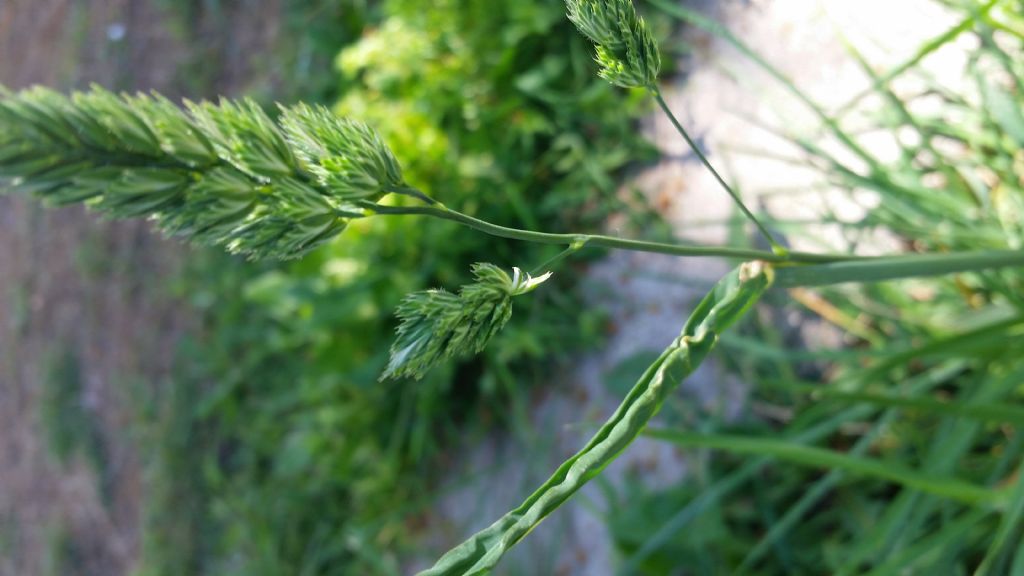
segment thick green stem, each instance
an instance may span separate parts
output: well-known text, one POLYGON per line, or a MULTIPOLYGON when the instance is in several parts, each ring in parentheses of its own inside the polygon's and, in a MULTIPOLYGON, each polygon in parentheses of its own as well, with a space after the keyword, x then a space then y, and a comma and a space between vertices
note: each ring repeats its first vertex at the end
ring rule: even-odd
POLYGON ((1024 250, 959 252, 958 253, 905 255, 805 266, 786 266, 777 268, 776 285, 785 287, 833 285, 850 282, 865 283, 926 276, 935 276, 1018 266, 1024 266, 1024 250))
POLYGON ((785 255, 788 251, 779 244, 775 240, 767 229, 746 206, 738 194, 728 185, 678 120, 673 113, 656 87, 652 87, 650 90, 655 99, 677 131, 684 139, 703 164, 718 182, 732 198, 743 213, 758 229, 770 243, 773 252, 780 255, 785 255))
POLYGON ((746 260, 759 260, 776 263, 827 263, 859 259, 855 256, 805 253, 797 252, 781 255, 766 251, 737 248, 671 244, 620 238, 600 235, 547 233, 510 228, 490 223, 447 208, 440 204, 424 207, 404 207, 364 204, 363 207, 375 214, 388 215, 425 215, 452 221, 491 235, 506 238, 540 243, 570 246, 581 242, 585 247, 598 247, 683 256, 704 257, 713 256, 746 260))

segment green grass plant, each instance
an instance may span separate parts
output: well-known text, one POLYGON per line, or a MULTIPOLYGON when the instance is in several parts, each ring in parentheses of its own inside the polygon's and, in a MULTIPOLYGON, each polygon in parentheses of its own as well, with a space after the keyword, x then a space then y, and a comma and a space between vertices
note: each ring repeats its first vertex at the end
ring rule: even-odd
MULTIPOLYGON (((1020 380, 1019 275, 1017 268, 994 274, 959 274, 952 279, 823 288, 824 302, 879 337, 846 337, 856 348, 856 356, 833 350, 791 352, 744 335, 733 342, 757 356, 736 366, 757 384, 755 402, 778 402, 792 409, 792 415, 780 422, 751 421, 706 434, 674 429, 659 432, 663 437, 713 446, 723 454, 757 448, 781 461, 794 457, 831 470, 824 476, 779 466, 774 482, 784 488, 755 501, 737 496, 717 508, 691 506, 661 525, 648 545, 629 555, 624 572, 643 567, 708 512, 730 527, 738 549, 713 555, 718 569, 745 574, 835 573, 840 574, 951 573, 1008 574, 1019 549, 1017 475, 1021 450, 1015 433, 1020 380), (887 473, 910 464, 927 478, 980 482, 987 497, 1002 500, 996 506, 958 503, 955 498, 937 498, 924 487, 885 490, 842 460, 829 463, 838 447, 842 457, 885 457, 887 473), (811 449, 793 443, 801 429, 837 418, 843 427, 817 439, 811 449), (830 367, 824 383, 797 379, 792 375, 816 365, 830 367)), ((787 135, 805 151, 807 164, 820 170, 833 183, 851 192, 874 191, 881 199, 861 221, 840 223, 856 231, 884 230, 897 234, 911 253, 984 249, 1017 251, 1019 246, 1005 200, 1020 197, 1019 183, 1004 158, 1019 154, 1012 111, 1021 108, 1019 49, 1005 34, 992 34, 1019 22, 1020 13, 1008 2, 956 3, 962 15, 956 26, 924 44, 903 63, 879 73, 851 46, 851 56, 861 61, 873 87, 834 111, 825 111, 724 28, 697 15, 654 0, 651 4, 732 41, 822 117, 821 136, 847 147, 845 158, 863 155, 850 124, 894 135, 904 148, 894 161, 869 155, 862 168, 845 162, 805 135, 787 135), (976 37, 980 48, 972 53, 965 76, 975 82, 961 89, 937 85, 923 70, 928 56, 966 34, 976 37), (918 100, 939 98, 939 111, 919 112, 918 100), (898 86, 909 78, 925 85, 925 91, 901 91, 898 86), (979 179, 979 173, 993 169, 999 176, 979 179), (918 133, 916 139, 900 140, 907 130, 918 133), (991 65, 986 73, 970 72, 991 65)), ((757 483, 753 465, 713 467, 704 488, 717 502, 757 483)), ((824 285, 844 281, 842 273, 816 282, 812 268, 791 271, 800 278, 792 283, 824 285)), ((869 266, 865 274, 851 274, 846 280, 883 279, 885 270, 857 261, 852 267, 869 266)), ((794 233, 812 233, 797 225, 786 229, 794 233)), ((927 258, 908 267, 927 266, 927 258)))
MULTIPOLYGON (((577 185, 576 170, 591 178, 590 191, 629 159, 616 157, 596 172, 587 152, 552 162, 548 154, 522 154, 561 176, 537 175, 532 165, 500 166, 482 150, 452 166, 442 160, 453 147, 489 140, 509 117, 526 146, 558 151, 586 144, 554 134, 560 122, 510 108, 491 118, 488 106, 469 111, 450 83, 481 69, 449 42, 480 11, 520 17, 512 29, 535 42, 562 17, 540 7, 524 16, 519 5, 451 2, 449 29, 402 1, 375 41, 402 38, 392 52, 371 41, 340 59, 350 77, 386 97, 395 84, 417 84, 423 69, 396 70, 390 56, 440 50, 453 55, 431 72, 446 103, 434 108, 383 107, 367 117, 400 111, 404 120, 435 126, 418 134, 444 143, 417 159, 412 144, 393 152, 387 137, 409 138, 385 121, 382 132, 314 105, 281 106, 273 115, 252 101, 186 103, 184 110, 157 95, 116 95, 98 88, 66 96, 42 89, 3 94, 0 104, 0 178, 13 190, 56 204, 81 203, 113 217, 148 218, 164 231, 259 260, 307 258, 313 268, 334 262, 338 282, 286 279, 269 265, 258 280, 244 282, 239 300, 213 312, 247 329, 224 333, 217 367, 234 366, 195 407, 194 428, 219 437, 217 449, 202 457, 203 483, 220 495, 210 504, 225 536, 217 545, 248 558, 240 567, 231 553, 216 558, 209 571, 258 574, 396 571, 396 559, 376 550, 399 545, 400 514, 391 509, 414 487, 402 479, 434 428, 418 426, 411 413, 438 414, 454 408, 453 379, 431 380, 431 371, 452 370, 440 360, 471 357, 503 345, 503 329, 531 299, 559 288, 558 279, 585 248, 621 249, 693 257, 716 256, 747 260, 719 282, 590 441, 520 505, 446 554, 424 575, 488 574, 514 545, 604 469, 638 437, 674 390, 774 284, 784 288, 823 287, 819 296, 867 355, 834 365, 822 394, 797 377, 805 360, 783 352, 731 360, 737 370, 773 384, 758 390, 765 402, 786 403, 792 414, 699 433, 667 427, 647 433, 662 441, 742 456, 744 463, 724 470, 714 461, 702 477, 711 479, 701 494, 626 547, 625 571, 662 571, 666 544, 694 548, 684 529, 710 511, 742 541, 705 541, 707 565, 755 573, 890 573, 908 568, 1000 575, 1017 563, 1024 495, 1017 478, 1022 447, 1007 430, 1019 417, 1021 279, 1024 196, 1018 176, 1024 139, 1019 51, 1007 46, 1024 17, 1010 2, 962 3, 966 22, 926 45, 894 72, 873 76, 874 88, 887 96, 874 116, 882 130, 912 130, 919 136, 893 162, 876 157, 846 126, 720 25, 658 0, 656 7, 727 38, 819 116, 823 133, 859 161, 850 165, 810 137, 793 137, 813 166, 822 167, 831 181, 852 193, 869 190, 882 200, 859 225, 894 232, 938 227, 933 237, 904 237, 907 253, 882 256, 784 250, 710 163, 668 108, 657 86, 662 63, 655 36, 629 0, 568 0, 568 18, 595 46, 600 77, 653 98, 772 250, 735 246, 704 246, 604 235, 591 229, 601 209, 556 232, 545 229, 568 207, 588 204, 568 193, 554 208, 515 184, 499 189, 508 202, 483 202, 478 186, 430 187, 484 173, 478 182, 493 185, 495 169, 559 187, 577 185), (917 113, 913 96, 902 96, 889 86, 943 44, 966 32, 977 36, 981 47, 967 64, 972 90, 960 95, 923 77, 944 112, 930 117, 917 113), (409 219, 502 240, 482 256, 508 265, 481 263, 446 277, 441 263, 420 278, 392 278, 373 270, 375 259, 332 259, 327 250, 351 243, 381 259, 463 259, 451 236, 411 232, 409 219), (298 331, 277 321, 299 316, 308 332, 326 334, 341 326, 383 333, 375 294, 384 290, 392 300, 437 279, 462 279, 458 292, 414 292, 398 309, 401 323, 392 353, 298 331), (909 293, 907 278, 935 278, 924 297, 909 293), (537 245, 532 252, 518 253, 507 240, 537 245), (247 317, 253 302, 269 307, 266 315, 247 317), (939 141, 957 143, 957 152, 943 153, 939 141), (389 391, 416 390, 388 402, 389 391), (297 492, 279 501, 282 485, 297 492), (419 241, 419 251, 395 248, 419 241)), ((573 92, 555 79, 575 63, 561 55, 527 75, 473 86, 485 92, 510 89, 550 105, 573 92)), ((544 323, 529 312, 519 334, 543 334, 544 323)), ((370 110, 355 96, 338 105, 348 112, 370 110)))

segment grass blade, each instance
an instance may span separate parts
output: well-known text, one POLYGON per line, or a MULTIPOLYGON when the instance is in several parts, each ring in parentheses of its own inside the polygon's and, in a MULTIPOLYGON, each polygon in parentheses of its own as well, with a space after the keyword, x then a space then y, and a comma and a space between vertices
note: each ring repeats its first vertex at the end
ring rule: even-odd
POLYGON ((1004 500, 1005 494, 995 490, 953 478, 940 478, 921 473, 893 462, 884 462, 852 456, 824 449, 771 439, 726 435, 707 435, 678 431, 658 429, 645 432, 646 436, 670 442, 682 447, 715 449, 745 455, 766 455, 795 464, 818 468, 836 469, 897 484, 919 491, 971 504, 987 504, 998 505, 1004 500))
MULTIPOLYGON (((764 456, 745 463, 737 470, 728 474, 706 490, 697 498, 662 525, 646 544, 628 558, 621 573, 632 574, 644 560, 705 511, 743 486, 774 459, 764 456)), ((1017 325, 1024 319, 1015 319, 1011 321, 997 323, 896 354, 869 370, 852 375, 852 383, 863 382, 877 378, 915 358, 941 355, 951 350, 960 349, 965 343, 984 338, 998 338, 1004 331, 1017 325)), ((806 444, 821 441, 848 423, 870 418, 879 411, 869 405, 858 405, 849 408, 822 421, 815 421, 804 428, 795 422, 789 426, 789 433, 784 436, 785 442, 806 444)), ((906 381, 901 388, 908 394, 920 394, 932 389, 964 369, 961 362, 945 362, 941 368, 919 374, 906 381)), ((877 422, 869 434, 876 434, 881 428, 877 422)), ((890 418, 891 409, 881 417, 880 422, 890 418)))
POLYGON ((857 94, 837 110, 835 116, 838 118, 851 110, 866 97, 878 92, 889 84, 893 79, 914 68, 929 55, 953 41, 963 33, 972 28, 979 18, 987 15, 999 0, 991 0, 981 8, 979 14, 973 14, 963 19, 956 25, 921 45, 917 51, 909 58, 882 75, 874 79, 873 84, 857 94))
POLYGON ((912 411, 934 413, 986 422, 1024 425, 1024 408, 1012 404, 998 403, 963 403, 926 397, 915 397, 873 392, 837 390, 831 387, 796 381, 772 381, 763 383, 769 387, 807 394, 815 401, 830 401, 854 404, 865 403, 883 407, 907 409, 912 411))
MULTIPOLYGON (((768 553, 771 547, 786 536, 795 525, 843 479, 844 473, 839 470, 833 470, 819 480, 778 520, 772 523, 771 527, 758 543, 747 555, 736 572, 741 574, 751 570, 761 558, 768 553)), ((850 454, 857 457, 865 453, 885 429, 899 414, 894 410, 889 410, 879 419, 878 423, 851 448, 850 454)))
POLYGON ((975 576, 987 576, 1007 573, 1005 569, 1010 560, 1016 546, 1012 546, 1015 538, 1023 546, 1022 531, 1024 527, 1024 475, 1018 470, 1016 482, 1007 512, 1003 517, 997 532, 982 562, 975 573, 975 576))
POLYGON ((680 336, 648 369, 615 412, 582 450, 562 464, 548 480, 519 506, 488 527, 444 555, 433 568, 423 571, 420 576, 445 576, 486 574, 497 565, 503 555, 592 478, 596 476, 639 436, 649 421, 658 411, 669 393, 700 365, 717 343, 717 334, 736 322, 756 302, 771 283, 772 270, 757 263, 742 265, 720 281, 697 307, 684 327, 680 336))
POLYGON ((1024 251, 1007 251, 985 251, 945 254, 912 255, 869 259, 865 260, 818 265, 780 267, 777 271, 777 284, 782 287, 823 286, 853 282, 862 283, 877 282, 915 277, 936 276, 1008 267, 1024 267, 1024 251))
POLYGON ((899 554, 894 555, 889 561, 868 573, 869 576, 896 576, 909 573, 936 573, 928 571, 929 567, 933 569, 939 566, 946 568, 952 568, 942 563, 943 557, 936 558, 936 552, 940 554, 951 547, 961 545, 964 540, 970 537, 969 532, 985 519, 991 512, 986 510, 975 509, 964 513, 962 516, 948 523, 938 532, 908 547, 899 554), (924 563, 930 561, 930 565, 924 563))
POLYGON ((731 44, 776 80, 815 114, 837 139, 870 166, 877 166, 877 160, 872 156, 839 126, 838 122, 805 93, 798 88, 794 82, 768 61, 733 34, 724 26, 692 10, 666 0, 648 0, 651 4, 669 16, 682 20, 722 38, 731 44))

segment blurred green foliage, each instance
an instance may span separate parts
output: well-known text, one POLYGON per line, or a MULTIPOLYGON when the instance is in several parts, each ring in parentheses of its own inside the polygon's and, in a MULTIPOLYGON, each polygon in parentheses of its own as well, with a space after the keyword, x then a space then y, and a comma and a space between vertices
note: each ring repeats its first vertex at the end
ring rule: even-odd
MULTIPOLYGON (((434 502, 428 489, 449 444, 522 421, 531 385, 545 381, 573 351, 599 342, 604 319, 580 305, 574 269, 565 268, 531 299, 480 357, 439 367, 421 381, 378 382, 393 335, 395 306, 409 291, 467 283, 472 263, 485 259, 530 270, 554 250, 495 239, 443 222, 401 217, 356 222, 338 241, 295 263, 254 265, 213 252, 196 251, 190 272, 171 288, 202 317, 203 327, 182 344, 173 383, 136 390, 147 463, 146 531, 140 576, 190 575, 395 574, 434 502)), ((666 424, 721 440, 745 436, 834 452, 872 471, 871 463, 991 488, 998 505, 972 505, 920 492, 900 481, 833 466, 828 458, 794 464, 770 454, 737 457, 724 447, 700 455, 685 482, 654 492, 637 479, 607 489, 607 522, 622 559, 617 569, 629 574, 1003 574, 1023 572, 1024 483, 1020 407, 1024 369, 1024 278, 1017 269, 941 279, 828 289, 800 301, 841 328, 852 350, 798 350, 800 335, 780 329, 782 313, 766 314, 747 331, 722 338, 728 367, 758 387, 747 418, 727 422, 692 407, 667 411, 666 424)), ((439 0, 429 5, 409 0, 285 0, 286 34, 267 66, 269 82, 252 88, 264 99, 323 101, 380 129, 402 162, 409 180, 451 206, 497 223, 556 232, 594 230, 618 215, 623 234, 667 235, 643 203, 617 186, 629 164, 652 156, 634 126, 641 98, 598 80, 590 46, 565 21, 562 3, 539 0, 439 0)), ((895 234, 909 252, 938 252, 1021 247, 1024 242, 1024 7, 1009 0, 991 2, 944 0, 963 13, 974 46, 964 70, 973 83, 961 90, 939 84, 919 67, 922 60, 960 35, 937 39, 891 76, 874 73, 874 97, 823 115, 823 135, 795 139, 815 167, 855 199, 868 190, 880 201, 856 223, 828 217, 856 245, 877 230, 895 234), (885 159, 858 145, 852 126, 889 135, 900 153, 885 159), (916 90, 896 90, 896 77, 914 79, 916 90), (831 155, 822 140, 848 149, 831 155)), ((103 443, 84 405, 78 360, 71 353, 55 355, 43 386, 42 419, 58 459, 83 455, 103 475, 103 443)), ((201 44, 203 34, 228 28, 234 4, 217 0, 166 3, 180 19, 180 34, 201 44)), ((217 54, 200 50, 181 70, 187 88, 201 96, 218 73, 217 54)), ((611 390, 634 377, 645 361, 638 355, 607 376, 611 390)), ((51 555, 62 562, 76 561, 64 533, 54 533, 51 555)), ((813 234, 788 222, 775 223, 790 234, 813 234)))
POLYGON ((82 365, 76 351, 65 345, 50 351, 46 360, 45 372, 41 382, 40 423, 46 438, 49 451, 62 466, 67 467, 80 458, 97 478, 101 493, 105 501, 109 500, 110 480, 108 466, 108 456, 100 422, 96 421, 97 415, 90 406, 82 365))
MULTIPOLYGON (((559 287, 538 291, 478 358, 441 366, 419 381, 380 381, 395 328, 394 310, 404 295, 423 288, 456 287, 470 280, 470 265, 481 260, 531 269, 557 250, 490 238, 448 223, 410 218, 375 218, 356 222, 335 242, 294 263, 254 265, 203 252, 178 290, 204 315, 203 333, 183 348, 173 393, 150 424, 153 492, 143 574, 247 574, 398 574, 404 545, 430 504, 421 497, 443 448, 454 439, 480 434, 497 424, 511 425, 525 413, 529 387, 547 378, 573 352, 601 340, 603 316, 580 305, 573 269, 566 268, 552 280, 559 287)), ((598 79, 588 45, 570 28, 560 3, 514 0, 449 0, 430 4, 396 0, 366 11, 348 12, 352 22, 380 19, 336 58, 343 79, 337 112, 364 120, 379 129, 402 163, 406 178, 448 205, 497 223, 549 231, 595 231, 616 213, 649 235, 665 229, 616 183, 627 166, 653 155, 634 128, 641 100, 598 79)), ((305 2, 298 19, 339 4, 305 2)))
POLYGON ((154 0, 167 14, 166 22, 172 35, 189 47, 178 69, 174 82, 182 93, 192 99, 217 97, 216 87, 225 76, 237 72, 227 68, 231 62, 250 62, 255 70, 254 78, 243 78, 250 96, 266 100, 328 102, 339 96, 337 77, 326 72, 340 49, 356 40, 379 11, 378 2, 371 0, 283 0, 279 2, 235 2, 228 0, 154 0), (215 38, 229 32, 244 37, 262 31, 240 30, 239 12, 261 10, 261 17, 278 23, 267 28, 277 30, 271 41, 273 53, 238 54, 240 40, 215 38))
MULTIPOLYGON (((677 416, 670 426, 680 431, 697 429, 724 446, 695 459, 694 472, 684 485, 650 493, 636 482, 609 499, 609 522, 624 560, 624 574, 953 574, 1004 575, 1024 571, 1021 412, 1024 372, 1024 274, 1019 268, 930 279, 792 292, 797 303, 762 317, 747 333, 722 337, 726 364, 756 386, 750 412, 737 423, 677 416), (904 470, 934 481, 967 482, 988 492, 995 503, 967 503, 921 491, 901 476, 904 470), (783 328, 786 315, 832 323, 850 350, 821 349, 801 336, 799 327, 783 328), (747 454, 736 438, 779 440, 777 453, 747 454), (803 445, 820 450, 796 462, 789 460, 803 445), (881 479, 878 469, 895 474, 881 479), (851 466, 836 466, 837 457, 851 466)), ((878 71, 851 46, 851 56, 860 61, 875 86, 840 109, 824 113, 820 134, 788 134, 804 152, 808 163, 856 203, 868 197, 863 217, 854 221, 829 213, 823 222, 841 228, 852 247, 888 236, 912 253, 1021 248, 1024 205, 1022 114, 1024 107, 1024 8, 1017 2, 946 1, 960 20, 959 26, 927 43, 891 73, 878 71), (970 47, 959 84, 942 83, 927 71, 928 57, 953 42, 970 47), (895 144, 895 155, 861 144, 857 133, 895 144)), ((813 239, 820 228, 779 221, 787 232, 813 239)), ((685 20, 701 25, 698 19, 673 8, 685 20)))

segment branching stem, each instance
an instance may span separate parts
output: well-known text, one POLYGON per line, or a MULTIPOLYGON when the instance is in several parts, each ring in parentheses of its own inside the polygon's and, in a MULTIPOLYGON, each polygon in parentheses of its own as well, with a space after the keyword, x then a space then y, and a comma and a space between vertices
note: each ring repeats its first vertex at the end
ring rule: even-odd
POLYGON ((571 244, 565 249, 532 270, 529 274, 536 276, 548 271, 553 265, 561 261, 567 257, 577 252, 585 247, 587 241, 581 240, 571 244))
POLYGON ((452 221, 491 235, 506 238, 548 244, 571 246, 578 244, 588 247, 598 247, 667 254, 678 256, 705 257, 711 256, 749 260, 759 260, 776 263, 825 263, 864 259, 857 256, 792 252, 783 255, 766 251, 738 248, 672 244, 620 238, 602 235, 546 233, 505 227, 487 222, 448 208, 439 203, 429 206, 387 206, 366 202, 360 204, 373 214, 388 215, 424 215, 452 221))
POLYGON ((450 209, 439 203, 429 206, 385 206, 363 201, 361 206, 372 214, 387 215, 424 215, 452 221, 491 235, 511 239, 566 246, 565 250, 538 268, 534 273, 586 247, 597 247, 673 255, 683 257, 723 257, 776 263, 777 285, 784 287, 829 285, 846 282, 875 282, 922 276, 934 276, 1024 265, 1024 251, 977 251, 960 253, 883 256, 862 256, 792 252, 784 254, 740 248, 672 244, 620 238, 602 235, 545 233, 499 226, 450 209))
POLYGON ((777 242, 766 228, 747 207, 739 196, 726 182, 721 176, 675 116, 665 101, 657 87, 651 87, 650 91, 657 102, 677 131, 684 139, 702 163, 731 197, 747 218, 753 223, 769 242, 775 254, 784 256, 788 251, 777 242))

